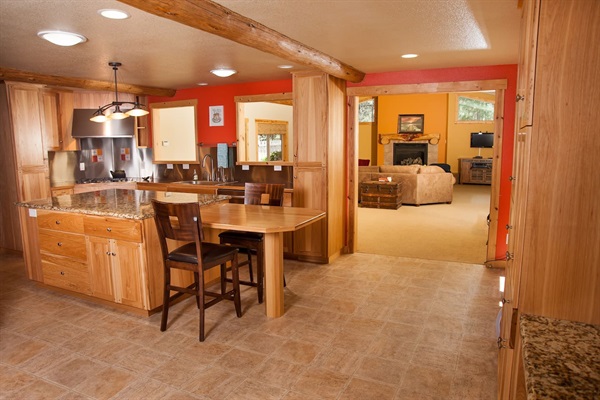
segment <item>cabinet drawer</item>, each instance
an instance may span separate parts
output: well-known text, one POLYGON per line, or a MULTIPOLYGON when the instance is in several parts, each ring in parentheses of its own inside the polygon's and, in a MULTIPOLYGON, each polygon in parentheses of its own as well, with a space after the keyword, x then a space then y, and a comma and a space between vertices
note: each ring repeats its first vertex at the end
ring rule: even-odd
POLYGON ((87 260, 85 236, 81 235, 62 232, 45 229, 39 229, 39 240, 40 250, 47 253, 71 258, 83 261, 87 260))
POLYGON ((61 259, 49 256, 42 256, 42 264, 43 280, 45 284, 85 294, 91 295, 88 270, 86 264, 63 258, 61 259))
POLYGON ((37 224, 40 229, 48 229, 73 233, 84 233, 83 224, 83 216, 80 214, 71 213, 53 212, 38 210, 37 215, 37 224))
POLYGON ((84 219, 84 230, 85 234, 93 236, 137 242, 142 242, 142 227, 140 221, 120 219, 97 217, 90 217, 86 216, 84 219))

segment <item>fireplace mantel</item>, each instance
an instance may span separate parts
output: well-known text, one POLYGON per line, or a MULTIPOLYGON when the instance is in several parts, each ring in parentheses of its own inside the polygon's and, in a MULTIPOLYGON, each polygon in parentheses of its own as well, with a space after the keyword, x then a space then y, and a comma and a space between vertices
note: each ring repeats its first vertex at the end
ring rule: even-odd
POLYGON ((420 135, 420 137, 412 140, 404 140, 401 138, 396 138, 403 135, 392 134, 396 137, 390 137, 391 135, 387 135, 389 137, 384 144, 383 143, 384 151, 384 165, 393 165, 394 155, 393 157, 394 149, 393 151, 394 144, 399 142, 409 144, 420 144, 424 143, 427 144, 427 157, 428 163, 434 163, 438 162, 438 150, 439 134, 429 135, 420 135))
POLYGON ((427 141, 433 145, 438 145, 440 138, 441 134, 400 134, 392 133, 390 134, 379 134, 379 143, 385 145, 389 143, 393 140, 394 141, 408 142, 413 141, 427 141))

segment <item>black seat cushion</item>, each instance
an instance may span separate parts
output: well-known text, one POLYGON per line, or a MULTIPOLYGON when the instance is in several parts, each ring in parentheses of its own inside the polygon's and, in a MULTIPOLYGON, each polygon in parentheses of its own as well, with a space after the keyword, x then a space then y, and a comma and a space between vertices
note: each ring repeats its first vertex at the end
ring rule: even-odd
MULTIPOLYGON (((225 258, 230 257, 232 253, 236 251, 236 249, 231 247, 207 242, 202 242, 202 257, 204 264, 213 264, 219 260, 225 258)), ((191 242, 172 251, 168 254, 167 259, 173 261, 197 264, 197 256, 195 243, 191 242)))
POLYGON ((227 240, 239 240, 254 241, 259 242, 263 240, 263 233, 250 232, 230 231, 226 231, 218 234, 222 241, 227 242, 227 240))

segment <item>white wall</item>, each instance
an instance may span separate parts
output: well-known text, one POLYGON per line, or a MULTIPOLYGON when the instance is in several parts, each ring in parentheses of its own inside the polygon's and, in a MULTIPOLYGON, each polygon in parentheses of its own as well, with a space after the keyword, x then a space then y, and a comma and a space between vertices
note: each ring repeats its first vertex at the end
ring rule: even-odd
POLYGON ((292 157, 293 149, 293 106, 285 105, 267 102, 250 102, 244 103, 244 115, 248 122, 247 146, 248 150, 247 152, 246 161, 257 161, 255 121, 255 119, 262 119, 284 121, 288 121, 288 129, 287 150, 288 148, 287 160, 290 161, 294 158, 292 157))

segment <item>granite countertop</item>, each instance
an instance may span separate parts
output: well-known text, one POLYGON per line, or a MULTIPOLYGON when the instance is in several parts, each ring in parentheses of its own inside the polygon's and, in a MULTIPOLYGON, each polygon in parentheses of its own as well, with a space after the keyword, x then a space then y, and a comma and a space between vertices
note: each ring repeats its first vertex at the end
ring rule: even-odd
POLYGON ((155 191, 116 189, 99 191, 54 197, 46 199, 15 203, 17 206, 35 209, 79 213, 83 214, 140 220, 153 217, 154 213, 151 204, 152 199, 170 202, 198 202, 201 206, 229 200, 230 196, 206 194, 179 193, 155 191))
POLYGON ((523 344, 523 358, 528 399, 600 399, 600 325, 594 325, 525 314, 521 316, 520 327, 523 344))

